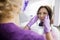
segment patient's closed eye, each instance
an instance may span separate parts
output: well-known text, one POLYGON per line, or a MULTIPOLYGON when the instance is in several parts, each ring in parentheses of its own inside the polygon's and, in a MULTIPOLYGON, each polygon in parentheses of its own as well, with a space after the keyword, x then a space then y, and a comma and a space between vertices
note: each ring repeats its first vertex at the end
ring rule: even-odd
POLYGON ((45 11, 44 14, 47 14, 45 11))

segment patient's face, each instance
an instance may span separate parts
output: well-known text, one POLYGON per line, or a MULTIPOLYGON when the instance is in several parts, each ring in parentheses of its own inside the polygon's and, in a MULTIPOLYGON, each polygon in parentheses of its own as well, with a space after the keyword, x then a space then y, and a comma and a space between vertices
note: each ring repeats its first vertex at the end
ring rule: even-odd
POLYGON ((48 15, 48 10, 47 12, 46 8, 41 8, 38 14, 39 19, 42 21, 44 20, 46 15, 48 15))
MULTIPOLYGON (((12 17, 15 15, 19 12, 21 7, 20 8, 21 4, 19 5, 17 4, 18 0, 16 3, 15 0, 11 1, 13 0, 6 1, 8 0, 0 0, 0 19, 5 17, 9 17, 7 18, 12 17)), ((23 0, 21 0, 21 1, 22 1, 23 0)), ((19 2, 19 3, 20 3, 21 2, 19 2)))

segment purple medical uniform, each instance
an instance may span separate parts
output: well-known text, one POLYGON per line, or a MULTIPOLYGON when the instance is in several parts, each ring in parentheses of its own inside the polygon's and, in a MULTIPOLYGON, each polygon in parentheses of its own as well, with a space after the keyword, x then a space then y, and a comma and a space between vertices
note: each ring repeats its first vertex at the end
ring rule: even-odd
POLYGON ((18 26, 13 23, 5 23, 1 24, 0 22, 0 40, 45 40, 44 37, 45 36, 39 35, 38 34, 34 32, 29 30, 25 30, 18 27, 18 26))

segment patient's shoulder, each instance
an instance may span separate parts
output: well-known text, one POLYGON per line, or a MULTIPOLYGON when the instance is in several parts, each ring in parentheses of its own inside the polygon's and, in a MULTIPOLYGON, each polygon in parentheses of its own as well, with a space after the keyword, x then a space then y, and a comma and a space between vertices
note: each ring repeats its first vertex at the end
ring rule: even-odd
POLYGON ((51 31, 53 36, 55 40, 60 40, 60 35, 59 37, 60 33, 60 32, 57 27, 52 27, 52 31, 51 31))

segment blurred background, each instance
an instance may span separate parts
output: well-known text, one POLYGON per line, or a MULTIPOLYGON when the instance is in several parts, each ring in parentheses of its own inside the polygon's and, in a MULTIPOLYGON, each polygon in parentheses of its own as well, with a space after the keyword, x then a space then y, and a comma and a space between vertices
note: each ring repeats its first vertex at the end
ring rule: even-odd
MULTIPOLYGON (((54 24, 53 25, 57 27, 59 30, 60 28, 60 0, 23 0, 22 11, 21 9, 20 18, 20 24, 23 28, 31 19, 32 18, 36 15, 38 8, 43 5, 47 5, 51 7, 53 11, 53 16, 54 24)), ((37 22, 32 26, 37 26, 39 24, 39 20, 38 22, 37 22)))

